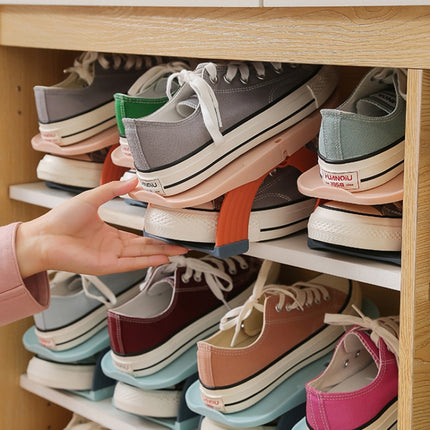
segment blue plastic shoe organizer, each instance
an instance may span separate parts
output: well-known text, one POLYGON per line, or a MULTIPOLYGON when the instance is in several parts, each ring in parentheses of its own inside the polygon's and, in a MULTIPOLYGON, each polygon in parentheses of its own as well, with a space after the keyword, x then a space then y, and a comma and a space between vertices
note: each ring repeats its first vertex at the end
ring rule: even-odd
POLYGON ((175 385, 187 379, 197 372, 197 347, 195 344, 175 360, 164 368, 157 372, 151 375, 136 377, 131 374, 122 371, 116 368, 113 363, 110 351, 105 354, 101 362, 101 366, 104 373, 111 378, 144 390, 164 389, 175 385))
POLYGON ((97 401, 111 397, 114 391, 115 381, 103 372, 101 364, 103 357, 109 349, 110 342, 107 327, 100 331, 83 343, 73 348, 62 351, 54 351, 41 345, 38 340, 35 330, 35 326, 31 326, 23 335, 23 342, 24 346, 28 351, 32 352, 41 357, 59 363, 73 363, 85 360, 96 355, 96 364, 93 377, 91 390, 66 390, 90 400, 97 401))
MULTIPOLYGON (((210 408, 202 401, 199 386, 199 381, 194 382, 186 392, 186 400, 189 408, 193 411, 203 416, 207 416, 212 419, 222 424, 237 428, 242 428, 253 427, 267 424, 284 415, 306 401, 305 383, 321 374, 329 363, 331 359, 333 351, 332 351, 321 358, 306 366, 294 374, 277 387, 260 401, 247 409, 233 413, 225 414, 221 412, 210 408)), ((375 304, 364 298, 362 309, 363 313, 373 319, 379 317, 379 311, 375 304)), ((296 430, 303 430, 300 427, 294 428, 296 430)))
POLYGON ((160 424, 173 430, 189 430, 196 429, 200 418, 197 414, 189 409, 185 399, 185 394, 190 385, 197 380, 197 359, 196 357, 197 347, 194 345, 166 367, 151 375, 136 377, 131 374, 121 371, 114 366, 110 350, 105 353, 101 361, 101 367, 105 375, 116 380, 144 390, 149 390, 164 389, 185 381, 182 391, 178 413, 176 418, 161 418, 145 416, 144 418, 150 421, 160 424))

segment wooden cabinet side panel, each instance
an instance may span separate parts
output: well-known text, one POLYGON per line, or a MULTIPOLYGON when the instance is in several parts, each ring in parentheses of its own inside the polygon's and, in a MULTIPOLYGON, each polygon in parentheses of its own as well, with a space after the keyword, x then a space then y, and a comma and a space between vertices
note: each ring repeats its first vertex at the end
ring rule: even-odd
POLYGON ((408 98, 405 161, 405 177, 404 194, 401 297, 399 395, 399 429, 404 430, 429 429, 430 413, 428 406, 430 398, 430 332, 429 327, 430 305, 429 289, 430 273, 429 257, 430 253, 430 224, 429 220, 430 202, 430 70, 409 70, 408 81, 408 98))
MULTIPOLYGON (((34 103, 33 86, 37 84, 51 85, 61 78, 63 67, 71 61, 65 62, 65 54, 61 52, 33 49, 0 47, 0 98, 1 102, 0 141, 0 200, 1 204, 0 221, 2 225, 18 220, 25 221, 45 212, 42 208, 10 200, 8 194, 9 184, 23 183, 36 180, 36 166, 43 154, 33 150, 29 140, 38 131, 37 119, 34 103)), ((44 429, 59 430, 64 428, 71 414, 65 410, 20 388, 19 383, 19 376, 25 372, 30 355, 22 346, 22 337, 26 329, 33 324, 33 318, 28 318, 0 328, 0 379, 2 386, 0 393, 0 429, 14 429, 25 430, 44 429)))

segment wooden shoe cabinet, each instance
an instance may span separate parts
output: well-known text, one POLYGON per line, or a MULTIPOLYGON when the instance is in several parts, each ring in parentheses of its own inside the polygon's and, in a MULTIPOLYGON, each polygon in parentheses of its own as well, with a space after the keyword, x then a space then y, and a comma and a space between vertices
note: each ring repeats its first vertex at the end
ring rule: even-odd
MULTIPOLYGON (((345 87, 345 96, 366 67, 389 66, 409 68, 407 106, 402 261, 401 269, 393 266, 307 250, 305 236, 252 245, 249 253, 296 267, 326 272, 372 284, 367 290, 384 309, 400 308, 401 322, 399 391, 399 430, 430 429, 430 333, 428 320, 430 313, 430 220, 430 0, 372 0, 353 1, 341 0, 243 0, 199 2, 188 0, 133 0, 96 2, 91 0, 0 1, 0 92, 1 112, 0 131, 1 207, 1 224, 33 218, 68 197, 65 193, 48 191, 36 178, 36 166, 42 155, 31 148, 29 139, 38 132, 32 87, 37 84, 52 84, 59 81, 62 69, 70 64, 77 51, 117 52, 212 59, 238 59, 340 65, 349 83, 345 87), (198 2, 206 7, 195 7, 198 2)), ((29 319, 0 328, 0 430, 63 429, 73 410, 107 427, 122 430, 159 427, 143 420, 114 411, 108 402, 83 402, 76 397, 35 386, 23 377, 20 384, 20 375, 24 373, 30 356, 22 346, 22 334, 33 322, 29 319)), ((103 208, 102 216, 108 221, 131 228, 141 229, 141 216, 131 208, 125 215, 122 207, 114 204, 103 208)))

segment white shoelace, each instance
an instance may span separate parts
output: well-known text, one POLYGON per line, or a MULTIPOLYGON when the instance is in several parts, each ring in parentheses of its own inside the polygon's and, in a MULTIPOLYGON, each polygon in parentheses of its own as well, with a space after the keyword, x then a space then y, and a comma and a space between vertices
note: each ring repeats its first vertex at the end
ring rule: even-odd
POLYGON ((144 64, 147 69, 153 65, 154 61, 158 63, 162 61, 157 57, 152 58, 152 57, 127 54, 109 54, 113 63, 106 57, 106 54, 88 51, 81 54, 74 62, 74 65, 64 70, 65 73, 75 73, 89 85, 93 82, 94 76, 94 64, 97 60, 104 69, 108 69, 111 67, 116 70, 123 66, 125 70, 129 70, 134 67, 138 70, 140 70, 144 64))
POLYGON ((391 84, 392 83, 397 86, 398 91, 400 96, 406 101, 407 89, 407 69, 401 68, 393 69, 395 68, 376 68, 372 74, 372 78, 378 80, 387 84, 391 84))
MULTIPOLYGON (((244 258, 240 256, 235 256, 221 260, 227 265, 228 274, 224 271, 224 267, 221 261, 211 256, 207 256, 200 259, 182 256, 170 257, 170 263, 163 266, 163 273, 168 274, 173 274, 178 267, 185 267, 186 269, 182 276, 182 281, 187 284, 193 276, 196 282, 200 282, 203 275, 208 286, 214 295, 229 309, 230 308, 224 297, 223 291, 228 292, 232 290, 233 286, 233 282, 231 276, 237 273, 237 269, 236 264, 238 264, 242 270, 245 270, 248 266, 244 258), (224 285, 223 281, 228 285, 224 285)), ((149 268, 146 279, 141 286, 141 291, 151 287, 150 279, 153 270, 158 270, 155 268, 149 268)))
POLYGON ((370 331, 370 337, 377 347, 380 339, 383 339, 388 348, 396 357, 397 361, 399 356, 399 316, 384 317, 373 319, 366 316, 354 305, 352 305, 359 316, 355 316, 343 314, 326 314, 324 322, 331 325, 356 326, 356 330, 365 331, 370 331))
MULTIPOLYGON (((209 62, 209 63, 200 63, 194 71, 184 70, 172 74, 168 77, 166 92, 170 100, 172 98, 171 91, 171 86, 173 79, 177 78, 180 86, 188 83, 196 94, 200 105, 204 123, 215 144, 218 145, 223 143, 224 138, 220 130, 222 123, 218 101, 212 88, 207 81, 204 80, 203 75, 205 71, 209 74, 209 79, 213 82, 217 82, 218 78, 216 64, 209 62)), ((229 62, 226 73, 224 76, 225 81, 230 83, 239 72, 241 82, 245 84, 248 82, 250 72, 248 63, 238 62, 229 62)), ((263 63, 259 62, 253 62, 252 64, 256 71, 258 76, 263 78, 265 74, 265 67, 263 63)), ((271 63, 276 70, 281 70, 281 63, 271 63)))
POLYGON ((102 303, 108 307, 114 306, 117 302, 117 299, 113 292, 109 288, 106 284, 101 281, 98 277, 90 275, 80 274, 62 271, 49 271, 49 280, 51 288, 55 288, 55 284, 67 283, 72 281, 75 276, 81 276, 81 284, 84 292, 87 297, 94 299, 102 303), (93 294, 88 290, 91 284, 98 290, 102 293, 102 296, 93 294))
POLYGON ((154 66, 148 69, 143 75, 139 77, 129 89, 127 94, 132 96, 136 95, 148 88, 153 84, 159 79, 165 75, 179 72, 183 70, 188 70, 189 66, 185 62, 176 61, 154 66))
POLYGON ((254 286, 253 293, 243 305, 233 309, 227 313, 220 321, 220 330, 225 331, 235 326, 234 334, 231 341, 231 348, 236 344, 237 337, 243 325, 243 321, 247 319, 254 308, 260 312, 264 312, 264 304, 259 302, 262 294, 274 295, 278 295, 279 300, 276 306, 276 311, 281 312, 284 307, 288 311, 295 309, 304 310, 304 306, 310 306, 314 303, 320 303, 322 298, 324 300, 329 300, 329 294, 327 289, 322 285, 310 282, 297 282, 290 286, 273 284, 269 285, 264 285, 268 274, 263 271, 268 269, 263 265, 254 286), (287 297, 291 298, 293 302, 285 305, 285 301, 287 297))

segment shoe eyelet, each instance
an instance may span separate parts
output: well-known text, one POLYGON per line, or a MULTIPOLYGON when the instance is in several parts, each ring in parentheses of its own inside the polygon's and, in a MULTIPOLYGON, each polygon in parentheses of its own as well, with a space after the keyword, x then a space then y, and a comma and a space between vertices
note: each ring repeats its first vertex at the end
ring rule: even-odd
POLYGON ((185 274, 181 275, 181 281, 186 284, 187 283, 188 283, 190 279, 185 277, 184 275, 185 274))
POLYGON ((246 85, 250 82, 249 81, 248 79, 240 78, 240 82, 245 85, 246 85))
POLYGON ((226 75, 223 75, 223 77, 224 81, 228 84, 231 84, 232 82, 232 81, 228 79, 226 75))
POLYGON ((292 311, 292 307, 291 309, 290 305, 287 304, 285 307, 285 308, 287 312, 291 312, 292 311))
POLYGON ((229 271, 228 271, 230 275, 235 275, 237 274, 237 270, 235 269, 229 269, 229 271))
POLYGON ((306 303, 306 307, 309 308, 311 308, 312 305, 310 303, 306 303))
POLYGON ((201 276, 194 275, 193 278, 197 283, 201 282, 202 279, 201 276))
POLYGON ((326 302, 330 300, 330 296, 324 296, 323 298, 326 302))
POLYGON ((318 305, 321 304, 321 300, 319 299, 315 299, 315 303, 318 305))
POLYGON ((275 307, 276 312, 278 312, 278 313, 282 312, 282 307, 279 307, 277 304, 275 307))
POLYGON ((216 84, 218 83, 218 76, 214 76, 216 77, 209 77, 210 82, 215 85, 216 84))
POLYGON ((241 264, 240 267, 242 270, 247 270, 249 268, 248 264, 241 264))
POLYGON ((344 364, 344 368, 348 367, 350 361, 349 360, 348 358, 347 360, 345 360, 344 364))
POLYGON ((354 358, 358 358, 360 354, 361 351, 359 350, 357 351, 356 352, 354 356, 354 358))
POLYGON ((261 74, 261 75, 258 74, 256 75, 257 79, 261 80, 265 80, 266 76, 265 74, 261 74))
POLYGON ((242 322, 240 326, 241 329, 244 329, 245 328, 245 324, 242 322))

